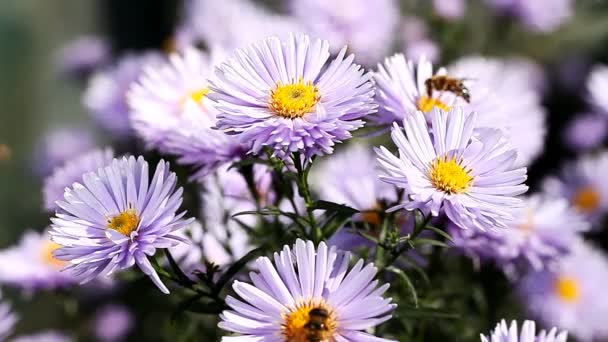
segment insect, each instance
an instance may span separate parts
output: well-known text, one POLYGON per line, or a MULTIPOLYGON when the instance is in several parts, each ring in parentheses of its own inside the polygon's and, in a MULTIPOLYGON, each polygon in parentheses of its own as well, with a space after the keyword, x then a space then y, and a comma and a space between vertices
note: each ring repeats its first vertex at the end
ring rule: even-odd
POLYGON ((329 317, 329 313, 326 309, 320 308, 313 308, 309 313, 309 319, 304 327, 306 331, 306 342, 330 342, 331 334, 329 327, 327 323, 329 317))
POLYGON ((452 78, 448 76, 444 75, 436 75, 429 78, 425 81, 426 90, 428 98, 432 97, 432 90, 443 91, 448 91, 453 93, 461 97, 468 103, 470 102, 470 93, 468 89, 464 84, 462 79, 456 78, 452 78))

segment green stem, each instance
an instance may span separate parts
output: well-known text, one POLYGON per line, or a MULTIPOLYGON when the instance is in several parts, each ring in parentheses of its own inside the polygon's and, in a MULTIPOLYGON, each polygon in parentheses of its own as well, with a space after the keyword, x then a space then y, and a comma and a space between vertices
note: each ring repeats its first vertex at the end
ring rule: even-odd
POLYGON ((301 159, 299 153, 294 153, 293 158, 294 164, 296 168, 298 177, 298 187, 301 195, 304 199, 306 204, 306 208, 308 216, 308 220, 311 228, 311 240, 316 244, 320 243, 323 239, 323 232, 321 227, 317 224, 316 219, 313 212, 314 204, 308 183, 308 176, 310 169, 310 165, 306 166, 306 168, 303 167, 301 159))

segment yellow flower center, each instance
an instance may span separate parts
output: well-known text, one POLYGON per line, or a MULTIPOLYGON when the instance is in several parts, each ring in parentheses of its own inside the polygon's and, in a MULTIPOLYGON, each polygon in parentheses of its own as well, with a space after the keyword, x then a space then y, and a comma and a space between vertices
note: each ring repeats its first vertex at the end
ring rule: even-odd
POLYGON ((115 230, 126 236, 130 236, 133 231, 137 230, 139 223, 139 218, 134 209, 129 209, 111 218, 108 222, 108 228, 115 230))
POLYGON ((590 186, 586 186, 578 190, 573 199, 573 203, 576 208, 581 212, 586 213, 590 213, 594 211, 599 207, 600 201, 600 196, 598 192, 594 188, 590 186))
POLYGON ((451 107, 444 103, 440 100, 436 98, 430 98, 426 96, 422 96, 418 99, 417 104, 417 106, 419 110, 425 113, 429 112, 435 107, 436 107, 444 111, 449 111, 451 107))
POLYGON ((310 301, 298 305, 294 310, 284 315, 283 334, 285 338, 284 342, 307 342, 314 341, 333 342, 337 326, 337 321, 334 311, 330 308, 322 301, 310 301))
POLYGON ((525 214, 523 222, 521 222, 518 226, 521 230, 527 233, 531 232, 533 230, 535 222, 534 221, 534 211, 529 208, 525 209, 525 214))
POLYGON ((292 119, 301 117, 308 113, 313 112, 320 98, 317 87, 313 85, 310 81, 305 83, 301 78, 297 83, 287 84, 278 83, 276 89, 271 91, 270 97, 270 108, 279 116, 292 119))
POLYGON ((563 300, 567 302, 576 302, 580 297, 580 288, 578 283, 576 279, 569 277, 561 277, 557 279, 555 286, 555 290, 559 297, 563 300))
POLYGON ((49 240, 44 243, 42 247, 41 254, 41 258, 44 263, 50 266, 54 267, 58 269, 62 268, 67 262, 57 259, 53 254, 54 251, 62 247, 62 246, 54 242, 49 240))
POLYGON ((431 182, 436 189, 443 191, 449 194, 464 192, 470 185, 473 179, 473 178, 465 168, 454 158, 448 160, 448 159, 441 157, 433 162, 431 169, 430 176, 431 182))

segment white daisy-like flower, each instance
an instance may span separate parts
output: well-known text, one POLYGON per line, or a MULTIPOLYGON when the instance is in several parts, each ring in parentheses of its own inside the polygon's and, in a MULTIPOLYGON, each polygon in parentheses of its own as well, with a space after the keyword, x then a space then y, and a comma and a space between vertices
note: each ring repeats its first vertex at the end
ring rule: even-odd
POLYGON ((487 128, 474 129, 477 114, 466 114, 460 107, 447 112, 436 109, 431 113, 432 135, 422 112, 407 116, 404 121, 405 135, 402 128, 394 123, 391 136, 399 151, 399 158, 383 147, 376 150, 383 173, 381 177, 384 181, 404 189, 407 200, 393 209, 404 208, 408 210, 419 209, 436 217, 442 211, 456 224, 462 228, 477 228, 481 229, 506 228, 515 215, 514 209, 522 207, 521 199, 515 197, 527 191, 528 187, 523 184, 527 177, 526 168, 514 168, 517 153, 508 143, 499 130, 487 128))
POLYGON ((382 296, 389 287, 389 283, 378 287, 379 281, 373 279, 378 269, 372 264, 365 265, 361 258, 351 269, 349 265, 351 253, 339 251, 334 247, 329 248, 323 241, 317 248, 309 241, 297 240, 293 249, 286 245, 281 252, 274 254, 274 263, 269 257, 262 257, 257 260, 256 265, 259 271, 250 273, 252 284, 235 281, 232 288, 242 299, 227 296, 227 303, 231 309, 224 311, 220 316, 219 328, 240 334, 240 336, 224 337, 222 341, 376 341, 391 341, 386 339, 373 336, 364 331, 391 319, 390 312, 397 306, 382 296))
POLYGON ((481 335, 481 341, 484 342, 567 342, 567 331, 558 332, 557 328, 553 328, 548 332, 542 329, 537 336, 535 322, 527 319, 523 324, 520 331, 516 321, 512 321, 510 325, 503 319, 500 323, 499 322, 489 336, 481 335))

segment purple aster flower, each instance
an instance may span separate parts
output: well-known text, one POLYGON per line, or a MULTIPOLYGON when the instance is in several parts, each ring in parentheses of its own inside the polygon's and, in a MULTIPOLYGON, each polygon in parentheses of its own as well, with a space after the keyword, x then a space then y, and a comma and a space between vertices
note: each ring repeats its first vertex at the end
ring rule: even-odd
POLYGON ((561 198, 556 198, 543 195, 534 195, 524 199, 524 208, 517 213, 514 220, 506 230, 490 230, 486 231, 472 230, 466 230, 455 228, 450 230, 455 246, 463 250, 474 259, 488 259, 497 262, 508 274, 515 275, 519 266, 530 266, 534 269, 539 270, 549 266, 569 252, 572 241, 579 238, 579 234, 589 230, 590 226, 576 210, 570 206, 568 200, 561 198))
POLYGON ((573 5, 574 1, 570 0, 537 0, 533 1, 525 0, 486 0, 491 7, 503 14, 511 15, 517 17, 530 29, 538 32, 549 33, 557 29, 572 16, 573 10, 573 5))
POLYGON ((608 328, 605 323, 605 319, 608 315, 608 299, 605 294, 605 285, 608 280, 608 262, 603 254, 594 248, 581 241, 575 240, 572 244, 572 253, 559 261, 554 270, 545 270, 531 273, 521 280, 519 287, 519 292, 530 313, 537 317, 545 324, 551 326, 557 326, 566 329, 581 341, 599 340, 608 337, 608 328))
POLYGON ((373 101, 373 87, 370 74, 365 74, 359 65, 353 64, 354 55, 345 57, 346 48, 342 49, 336 58, 327 65, 330 54, 328 41, 312 40, 306 35, 292 36, 284 42, 274 36, 242 50, 237 50, 236 55, 216 69, 216 78, 210 81, 211 92, 209 96, 219 111, 217 126, 230 134, 238 134, 243 141, 251 142, 251 153, 259 154, 266 145, 272 150, 274 155, 282 157, 293 152, 302 152, 305 158, 332 153, 334 144, 351 137, 351 131, 363 126, 362 117, 375 111, 376 107, 373 101))
POLYGON ((56 61, 60 72, 65 75, 76 78, 86 77, 92 72, 106 64, 110 61, 110 47, 108 42, 104 38, 96 36, 82 36, 66 44, 57 52, 56 61))
POLYGON ((399 54, 386 59, 384 65, 380 65, 375 77, 377 84, 377 99, 380 104, 378 115, 371 118, 376 124, 387 124, 399 120, 418 111, 428 113, 434 108, 445 110, 461 105, 465 110, 479 113, 477 127, 488 127, 500 129, 518 151, 517 165, 527 165, 542 151, 545 133, 545 109, 541 106, 538 84, 538 72, 530 72, 534 67, 519 60, 508 61, 475 57, 469 57, 458 61, 447 69, 441 68, 434 74, 432 64, 422 58, 415 67, 413 62, 405 59, 403 55, 399 54), (462 93, 426 87, 428 79, 445 76, 462 82, 462 93))
POLYGON ((26 231, 22 237, 18 245, 0 251, 0 283, 9 284, 27 290, 52 289, 69 285, 76 281, 71 275, 61 271, 66 263, 54 257, 53 252, 61 246, 51 241, 47 232, 40 233, 32 231, 26 231))
POLYGON ((11 310, 10 306, 2 300, 2 295, 0 291, 0 341, 4 341, 11 334, 14 327, 17 321, 17 317, 11 310))
POLYGON ((600 146, 608 134, 608 119, 602 115, 594 113, 590 113, 588 114, 580 114, 574 117, 570 122, 564 133, 565 141, 571 149, 578 151, 585 151, 600 146))
POLYGON ((21 336, 12 340, 12 342, 70 342, 73 340, 66 335, 62 333, 54 331, 49 331, 41 333, 25 336, 21 336))
POLYGON ((362 258, 348 271, 351 253, 340 251, 321 242, 316 250, 312 242, 298 239, 292 249, 286 245, 280 253, 274 253, 274 265, 270 258, 262 257, 257 260, 256 265, 259 272, 252 272, 250 276, 253 284, 235 281, 232 288, 243 299, 238 299, 228 296, 227 303, 231 309, 223 312, 220 316, 219 328, 237 333, 242 336, 224 337, 221 341, 301 341, 310 340, 306 326, 311 316, 322 316, 325 320, 327 329, 323 331, 324 339, 331 341, 391 341, 386 339, 375 337, 364 331, 384 322, 391 318, 390 312, 397 306, 381 296, 389 289, 389 283, 378 287, 378 281, 373 279, 378 269, 371 263, 364 266, 362 258))
POLYGON ((481 341, 484 342, 567 342, 567 331, 558 332, 557 328, 553 328, 548 332, 541 330, 537 336, 535 322, 528 320, 524 321, 520 332, 516 321, 512 321, 510 325, 503 319, 500 323, 499 322, 489 336, 481 335, 481 341))
MULTIPOLYGON (((358 62, 369 65, 377 62, 390 51, 399 22, 399 8, 398 1, 392 0, 378 0, 374 1, 360 0, 336 0, 332 1, 316 0, 289 0, 291 12, 302 24, 307 32, 313 36, 325 38, 337 47, 347 45, 356 55, 358 62)), ((332 50, 332 53, 336 53, 340 50, 332 50)))
POLYGON ((271 36, 277 36, 283 39, 287 39, 290 32, 301 32, 300 26, 294 18, 273 13, 248 0, 191 0, 186 3, 185 13, 186 17, 180 31, 187 34, 191 40, 191 44, 198 40, 204 41, 207 46, 220 46, 228 50, 233 50, 253 43, 271 36))
POLYGON ((461 18, 465 14, 466 8, 466 4, 465 0, 433 0, 433 5, 435 13, 444 18, 449 20, 453 20, 461 18))
POLYGON ((608 168, 608 152, 604 151, 594 155, 585 155, 575 162, 570 162, 564 166, 559 177, 552 176, 547 178, 543 185, 543 189, 551 196, 555 196, 567 198, 573 206, 591 222, 596 224, 608 211, 608 182, 604 179, 603 174, 608 168))
POLYGON ((43 192, 44 202, 44 206, 47 211, 53 211, 58 208, 54 201, 63 199, 64 189, 80 179, 84 173, 95 171, 100 168, 110 164, 114 156, 113 151, 109 148, 102 150, 96 149, 69 160, 61 167, 56 168, 53 173, 44 180, 43 192))
POLYGON ((133 317, 130 311, 123 305, 110 304, 105 306, 96 313, 95 324, 95 335, 100 341, 107 342, 115 342, 123 340, 132 328, 133 322, 133 317))
POLYGON ((90 150, 95 148, 95 140, 91 131, 87 129, 79 127, 65 127, 67 128, 54 129, 47 132, 38 143, 34 155, 34 163, 38 174, 43 175, 50 175, 54 169, 63 165, 68 160, 76 157, 90 150))
POLYGON ((140 75, 143 66, 158 63, 160 64, 163 59, 159 54, 153 53, 136 55, 128 55, 121 58, 116 65, 110 66, 98 71, 90 78, 88 86, 84 94, 83 101, 85 106, 91 113, 97 124, 112 134, 117 138, 123 138, 132 134, 132 132, 129 121, 129 108, 127 102, 127 93, 132 83, 136 81, 140 75))
POLYGON ((171 233, 189 224, 190 220, 182 220, 186 212, 176 213, 182 201, 182 188, 176 189, 176 175, 169 170, 169 164, 161 160, 158 164, 150 182, 148 164, 142 157, 124 157, 120 159, 114 159, 111 165, 94 172, 83 174, 82 183, 76 183, 70 188, 66 189, 64 196, 65 200, 56 202, 61 209, 52 220, 53 224, 50 232, 53 241, 63 246, 53 253, 58 259, 71 262, 66 269, 84 283, 99 275, 106 276, 137 264, 142 271, 147 274, 162 292, 170 293, 146 257, 154 255, 157 248, 169 248, 181 243, 182 239, 171 233))
POLYGON ((587 81, 587 90, 589 93, 589 102, 600 112, 608 116, 608 100, 606 97, 606 93, 608 90, 608 66, 602 65, 596 65, 591 71, 587 81))
POLYGON ((498 129, 483 128, 475 130, 477 114, 465 114, 461 107, 446 112, 435 108, 431 114, 432 136, 423 112, 407 116, 404 121, 404 130, 394 123, 391 136, 399 151, 399 158, 384 147, 375 150, 383 172, 381 179, 404 190, 407 201, 391 209, 394 210, 404 208, 408 210, 419 209, 436 217, 442 211, 457 225, 463 228, 476 228, 481 229, 506 228, 514 216, 514 210, 521 207, 521 199, 514 197, 527 191, 528 187, 523 184, 527 177, 526 168, 514 168, 516 154, 498 129))

